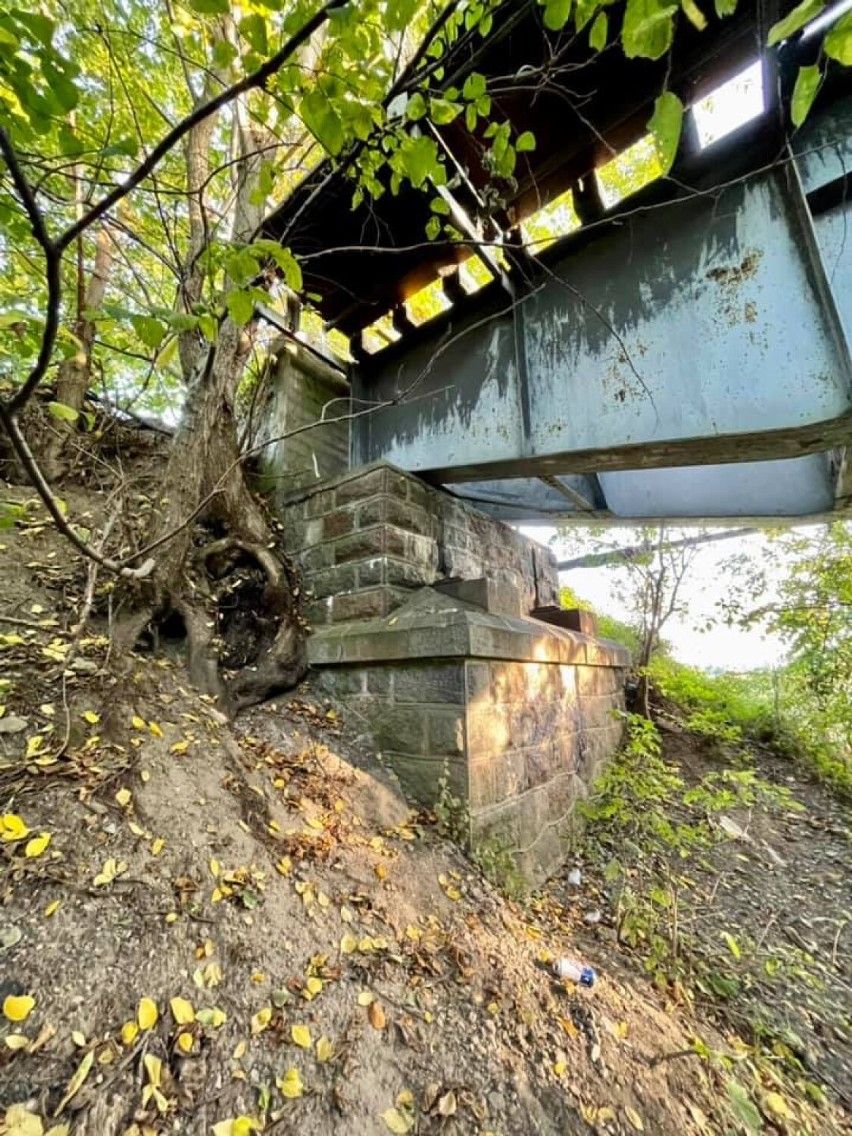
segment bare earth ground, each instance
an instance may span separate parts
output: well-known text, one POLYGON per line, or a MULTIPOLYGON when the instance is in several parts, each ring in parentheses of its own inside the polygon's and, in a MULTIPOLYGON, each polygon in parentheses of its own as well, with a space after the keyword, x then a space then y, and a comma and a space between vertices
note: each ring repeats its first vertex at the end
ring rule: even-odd
MULTIPOLYGON (((749 1039, 718 1002, 691 1008, 650 984, 639 959, 616 943, 605 881, 590 864, 579 890, 560 881, 523 904, 505 900, 437 829, 432 818, 413 815, 369 748, 330 707, 302 690, 249 712, 231 726, 189 686, 176 659, 140 656, 120 684, 108 676, 106 627, 88 631, 69 661, 70 626, 85 582, 62 544, 31 510, 28 524, 0 533, 0 704, 0 814, 23 819, 28 834, 7 819, 0 849, 0 1001, 24 1020, 0 1019, 0 1135, 11 1136, 187 1133, 245 1136, 250 1132, 379 1136, 391 1132, 524 1136, 528 1133, 747 1133, 729 1103, 730 1070, 747 1086, 765 1133, 828 1133, 849 1131, 849 941, 837 918, 850 907, 848 818, 819 788, 796 782, 794 792, 808 801, 802 815, 737 818, 754 842, 737 839, 719 847, 700 873, 706 906, 743 945, 738 974, 779 953, 786 976, 743 982, 736 1008, 751 1021, 759 1009, 794 1029, 825 1102, 808 1102, 784 1089, 789 1117, 768 1106, 779 1086, 748 1056, 749 1039), (592 991, 578 991, 548 977, 546 961, 562 953, 581 954, 601 976, 592 991), (810 982, 790 974, 790 960, 827 984, 810 999, 810 982), (596 927, 583 921, 592 906, 603 912, 596 927), (764 839, 784 861, 767 863, 764 839), (709 1052, 694 1055, 696 1036, 709 1052)), ((88 500, 68 496, 78 520, 88 500)))

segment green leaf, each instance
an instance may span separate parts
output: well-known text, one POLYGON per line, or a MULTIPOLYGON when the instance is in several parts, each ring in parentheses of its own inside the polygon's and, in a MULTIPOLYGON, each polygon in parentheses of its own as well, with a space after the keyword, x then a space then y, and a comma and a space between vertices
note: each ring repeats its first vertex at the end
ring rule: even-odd
POLYGON ((303 285, 303 279, 301 267, 289 249, 279 246, 274 255, 277 264, 283 273, 287 286, 295 292, 301 292, 303 285))
POLYGON ((684 13, 692 24, 700 31, 706 30, 707 22, 706 18, 694 0, 681 0, 681 6, 684 13))
POLYGON ((738 0, 715 0, 715 10, 718 17, 723 18, 734 14, 737 7, 738 0))
POLYGON ((678 5, 664 0, 627 0, 621 35, 622 43, 625 54, 628 58, 641 58, 657 59, 663 56, 670 48, 673 40, 674 18, 678 10, 678 5))
POLYGON ((731 953, 735 959, 739 960, 741 957, 741 951, 737 941, 728 931, 723 931, 721 935, 731 953))
POLYGON ((601 52, 605 47, 607 42, 608 32, 608 15, 604 12, 600 12, 596 17, 590 30, 589 37, 589 45, 594 51, 601 52))
POLYGON ((484 76, 480 73, 474 72, 467 77, 464 84, 462 93, 464 98, 470 101, 476 100, 480 96, 485 94, 487 90, 487 82, 484 76))
POLYGON ((225 70, 239 54, 238 49, 230 42, 223 40, 217 40, 213 47, 212 56, 212 61, 215 68, 225 70))
POLYGON ((268 42, 266 22, 260 14, 252 14, 243 18, 238 25, 240 33, 255 50, 262 55, 266 55, 268 51, 268 42))
POLYGON ((602 5, 601 0, 577 0, 575 11, 575 27, 577 32, 580 32, 592 18, 602 5))
POLYGON ((450 207, 447 201, 440 197, 435 197, 430 202, 430 209, 433 213, 446 216, 450 214, 450 207))
POLYGON ((743 1125, 750 1134, 759 1133, 763 1127, 760 1113, 746 1090, 735 1079, 731 1079, 726 1082, 726 1089, 730 1104, 739 1123, 743 1125))
POLYGON ((803 0, 786 17, 779 21, 770 28, 767 39, 768 46, 772 46, 792 36, 818 15, 825 8, 825 0, 803 0))
POLYGON ((302 99, 299 110, 300 116, 305 124, 327 151, 334 156, 340 153, 345 142, 345 133, 341 120, 333 106, 323 91, 317 86, 302 99))
POLYGON ((386 18, 388 31, 402 31, 406 29, 416 12, 418 5, 418 0, 389 0, 386 18))
POLYGON ((655 146, 661 163, 663 175, 669 172, 674 162, 681 136, 684 110, 681 100, 673 92, 667 91, 657 98, 653 114, 648 127, 654 138, 655 146))
POLYGON ((543 18, 544 25, 550 30, 557 31, 561 30, 567 22, 571 12, 572 0, 547 0, 543 18))
POLYGON ((841 17, 828 33, 824 40, 823 47, 826 55, 845 66, 852 66, 852 11, 841 17))
POLYGON ((254 299, 248 290, 233 290, 226 296, 226 303, 229 315, 238 326, 243 326, 251 321, 254 311, 254 299))
POLYGON ((806 119, 816 97, 822 80, 822 76, 818 65, 801 66, 798 72, 791 101, 791 119, 795 127, 801 126, 806 119))
POLYGON ((530 131, 524 131, 517 139, 515 145, 516 152, 530 152, 535 150, 536 146, 536 140, 534 134, 530 131))
POLYGON ((49 412, 54 418, 67 422, 75 422, 79 416, 79 412, 67 405, 59 402, 52 401, 47 404, 47 408, 49 412))
POLYGON ((415 92, 408 101, 405 112, 407 118, 411 121, 418 121, 427 115, 427 105, 423 96, 419 92, 415 92))
POLYGON ((160 321, 150 316, 131 316, 131 323, 137 335, 144 345, 156 350, 160 345, 165 335, 166 329, 160 321))
POLYGON ((401 162, 402 170, 408 177, 414 187, 419 188, 429 176, 434 174, 438 166, 437 144, 433 139, 424 137, 413 139, 407 139, 398 153, 401 162))
POLYGON ((229 0, 189 0, 189 6, 196 12, 203 15, 228 14, 230 10, 230 5, 229 0))
POLYGON ((462 109, 461 105, 442 98, 432 98, 430 101, 430 116, 433 122, 437 125, 445 125, 451 123, 460 114, 462 109))

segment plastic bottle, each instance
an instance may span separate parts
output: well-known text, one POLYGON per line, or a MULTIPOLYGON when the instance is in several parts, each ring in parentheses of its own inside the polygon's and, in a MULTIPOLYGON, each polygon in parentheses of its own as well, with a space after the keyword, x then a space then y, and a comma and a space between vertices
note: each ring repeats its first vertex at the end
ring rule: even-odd
POLYGON ((555 961, 553 968, 555 976, 559 979, 571 981, 578 985, 585 987, 592 987, 596 981, 597 975, 593 968, 575 959, 567 957, 563 957, 555 961))

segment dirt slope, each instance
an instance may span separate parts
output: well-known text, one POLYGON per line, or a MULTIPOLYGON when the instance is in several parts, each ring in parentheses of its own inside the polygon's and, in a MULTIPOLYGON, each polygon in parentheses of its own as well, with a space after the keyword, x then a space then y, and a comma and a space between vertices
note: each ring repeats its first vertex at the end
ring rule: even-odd
MULTIPOLYGON (((335 712, 303 691, 256 709, 232 726, 188 686, 179 662, 164 656, 139 657, 121 682, 111 677, 107 626, 87 632, 68 657, 84 576, 32 509, 27 522, 0 535, 0 661, 2 668, 0 735, 0 1004, 0 1135, 11 1136, 180 1133, 243 1136, 250 1132, 382 1136, 390 1132, 524 1136, 528 1133, 717 1133, 742 1131, 722 1089, 730 1072, 717 1063, 688 1056, 697 1033, 720 1053, 730 1047, 723 1025, 692 1015, 651 986, 633 957, 618 949, 606 916, 594 930, 582 923, 595 884, 592 875, 580 898, 562 882, 522 905, 504 900, 427 818, 412 815, 387 773, 335 712), (590 992, 552 981, 545 966, 552 956, 578 951, 601 971, 590 992)), ((845 1114, 835 1105, 765 1127, 766 1132, 841 1132, 845 1114)))

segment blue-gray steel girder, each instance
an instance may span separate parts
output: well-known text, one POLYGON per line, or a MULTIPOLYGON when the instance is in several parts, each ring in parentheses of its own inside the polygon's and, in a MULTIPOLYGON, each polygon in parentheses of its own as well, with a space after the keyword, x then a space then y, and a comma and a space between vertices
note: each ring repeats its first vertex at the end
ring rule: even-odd
POLYGON ((384 459, 448 485, 507 519, 608 514, 621 517, 804 516, 846 504, 845 445, 852 436, 852 232, 852 208, 841 194, 835 203, 824 195, 852 169, 852 99, 809 122, 776 166, 722 188, 640 212, 546 266, 526 294, 489 300, 491 307, 437 328, 405 353, 373 360, 367 376, 355 373, 354 398, 393 404, 353 423, 353 462, 384 459), (817 192, 829 203, 812 217, 807 195, 817 192))

